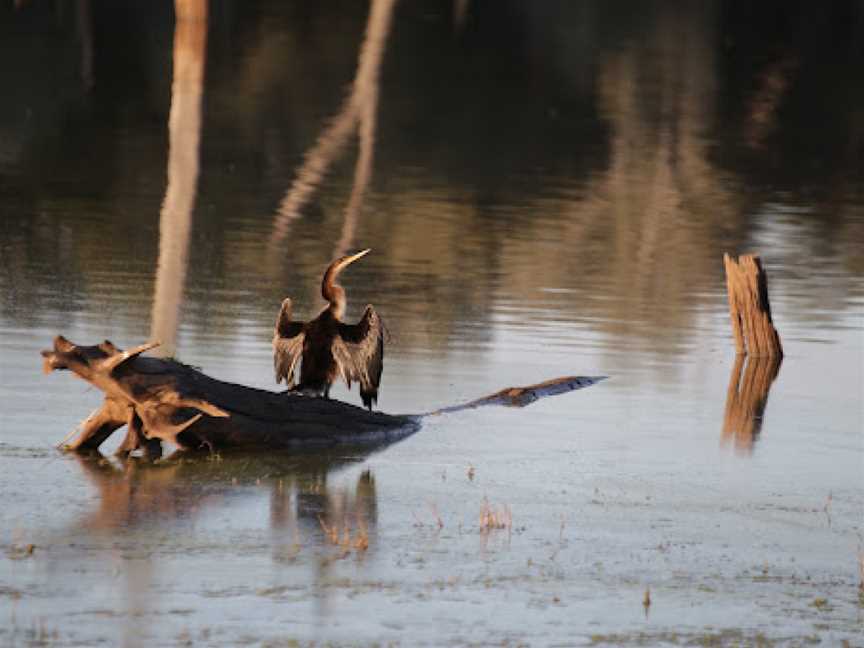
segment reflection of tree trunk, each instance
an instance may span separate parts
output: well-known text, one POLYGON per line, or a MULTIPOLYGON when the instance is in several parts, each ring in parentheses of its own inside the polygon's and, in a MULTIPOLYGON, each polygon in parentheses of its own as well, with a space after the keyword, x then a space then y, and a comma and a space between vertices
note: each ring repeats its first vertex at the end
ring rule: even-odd
POLYGON ((139 619, 146 618, 155 613, 154 604, 158 600, 153 588, 157 563, 152 558, 152 553, 148 551, 142 552, 140 557, 116 550, 122 563, 117 572, 123 575, 125 594, 126 611, 123 628, 123 646, 141 646, 151 644, 147 640, 149 632, 142 629, 139 619))
POLYGON ((78 0, 77 7, 77 27, 81 48, 81 68, 80 73, 82 82, 86 91, 93 88, 95 81, 93 65, 93 41, 92 18, 92 9, 90 0, 78 0))
POLYGON ((348 557, 352 553, 358 557, 366 554, 367 550, 374 546, 377 524, 377 494, 374 477, 368 469, 359 476, 353 498, 346 487, 331 488, 327 485, 327 472, 322 472, 317 479, 292 480, 287 488, 281 478, 271 486, 270 515, 273 562, 293 562, 305 547, 317 550, 329 546, 333 551, 318 561, 317 583, 320 588, 318 598, 323 610, 329 608, 329 593, 325 585, 332 571, 330 567, 334 560, 348 557), (304 532, 302 541, 300 530, 301 524, 304 532))
POLYGON ((453 0, 453 25, 454 31, 458 34, 464 30, 468 14, 469 0, 453 0))
POLYGON ((725 445, 732 443, 739 454, 750 454, 761 430, 764 412, 771 386, 777 375, 782 361, 781 357, 766 357, 746 359, 744 355, 737 355, 732 371, 728 389, 721 443, 725 445), (744 370, 742 380, 742 367, 744 370))
POLYGON ((745 129, 745 139, 749 147, 753 149, 763 149, 768 138, 776 129, 778 125, 778 113, 789 91, 800 63, 795 55, 787 54, 778 60, 770 63, 760 76, 758 89, 750 101, 745 129))
POLYGON ((368 469, 359 476, 353 497, 346 488, 324 490, 324 508, 323 515, 318 511, 312 511, 317 519, 326 542, 339 547, 345 552, 355 551, 364 552, 368 549, 370 542, 370 535, 374 534, 377 523, 377 494, 374 477, 368 469))
MULTIPOLYGON (((642 40, 633 40, 610 56, 602 57, 598 77, 599 107, 610 126, 609 169, 589 184, 588 198, 578 203, 567 234, 570 245, 581 245, 601 232, 613 242, 609 249, 614 258, 611 277, 621 295, 635 296, 652 305, 650 317, 661 322, 654 330, 672 330, 663 320, 677 319, 692 311, 685 298, 692 290, 694 281, 706 282, 706 268, 691 266, 681 273, 680 259, 669 250, 706 247, 716 223, 735 222, 738 198, 729 191, 720 172, 712 165, 709 134, 714 116, 710 98, 715 95, 714 22, 710 19, 718 3, 695 5, 652 5, 652 27, 642 40), (682 38, 669 41, 668 34, 682 34, 682 38), (693 219, 693 213, 705 212, 705 218, 693 219)), ((621 321, 633 321, 630 312, 621 321)), ((620 300, 623 306, 632 300, 620 300)))
POLYGON ((284 479, 280 478, 271 485, 270 504, 270 521, 272 554, 274 561, 291 561, 300 551, 300 539, 297 515, 297 498, 296 487, 292 479, 287 488, 284 479), (286 536, 290 535, 290 543, 286 536))
POLYGON ((151 337, 162 342, 159 353, 166 355, 174 355, 187 263, 188 243, 199 169, 199 149, 207 22, 207 0, 175 0, 176 25, 174 38, 172 99, 169 120, 168 182, 160 218, 160 250, 151 323, 151 337))
POLYGON ((271 242, 278 243, 286 236, 292 222, 299 217, 299 210, 306 204, 321 182, 330 165, 344 147, 355 126, 355 116, 350 100, 345 103, 342 111, 332 121, 330 125, 319 138, 314 147, 307 152, 304 164, 298 172, 295 180, 279 207, 278 215, 275 221, 271 242))
POLYGON ((396 0, 373 0, 368 19, 364 40, 359 54, 357 70, 351 93, 330 125, 319 137, 314 147, 308 151, 291 187, 283 199, 274 222, 271 244, 281 243, 302 208, 316 191, 328 169, 344 148, 351 134, 359 123, 360 151, 356 166, 351 196, 347 205, 341 238, 337 246, 337 256, 351 245, 363 196, 371 178, 378 93, 379 73, 396 0))
POLYGON ((360 146, 351 194, 345 212, 342 233, 333 255, 339 257, 345 254, 352 243, 364 195, 372 176, 372 169, 378 93, 376 76, 375 82, 371 83, 368 89, 364 94, 364 103, 361 109, 359 130, 360 146))

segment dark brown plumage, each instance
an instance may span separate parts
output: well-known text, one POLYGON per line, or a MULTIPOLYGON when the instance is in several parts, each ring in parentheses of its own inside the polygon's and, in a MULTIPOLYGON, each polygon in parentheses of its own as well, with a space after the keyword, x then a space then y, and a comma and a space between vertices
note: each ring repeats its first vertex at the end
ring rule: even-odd
POLYGON ((322 295, 329 304, 316 318, 308 322, 292 321, 292 300, 284 299, 277 320, 273 341, 275 374, 277 383, 283 380, 289 388, 295 391, 309 392, 327 397, 332 384, 340 375, 350 388, 355 381, 360 383, 360 392, 364 405, 370 409, 376 401, 383 367, 383 323, 372 306, 368 304, 359 322, 353 325, 342 322, 346 305, 345 290, 335 282, 339 273, 350 264, 366 255, 371 250, 367 249, 356 254, 342 257, 329 265, 322 280, 322 295), (300 383, 294 386, 294 375, 300 362, 300 383))

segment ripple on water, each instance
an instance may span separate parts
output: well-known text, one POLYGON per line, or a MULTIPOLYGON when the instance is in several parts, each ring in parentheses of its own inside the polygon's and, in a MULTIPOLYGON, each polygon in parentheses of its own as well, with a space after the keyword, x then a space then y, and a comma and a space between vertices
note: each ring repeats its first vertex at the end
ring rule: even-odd
POLYGON ((12 445, 4 442, 0 442, 0 457, 9 458, 42 459, 57 458, 57 450, 50 447, 44 447, 33 446, 29 447, 12 445))

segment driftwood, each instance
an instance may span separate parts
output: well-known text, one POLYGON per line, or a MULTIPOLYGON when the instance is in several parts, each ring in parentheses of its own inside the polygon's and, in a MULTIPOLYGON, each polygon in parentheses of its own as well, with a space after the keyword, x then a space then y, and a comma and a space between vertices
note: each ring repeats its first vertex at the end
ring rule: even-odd
POLYGON ((779 336, 773 325, 768 294, 767 276, 762 266, 760 258, 755 255, 741 255, 737 261, 724 254, 728 298, 731 322, 738 355, 782 357, 783 353, 779 336))
MULTIPOLYGON (((59 335, 54 341, 53 349, 42 352, 45 371, 70 370, 104 392, 105 400, 81 425, 74 439, 64 447, 68 450, 95 451, 113 432, 126 424, 128 431, 117 452, 124 455, 140 450, 151 458, 162 456, 162 442, 174 444, 182 450, 239 448, 248 449, 309 448, 343 446, 382 446, 408 436, 419 429, 422 415, 394 415, 370 411, 335 400, 310 397, 288 392, 278 393, 220 381, 176 360, 140 356, 157 344, 145 344, 124 352, 108 341, 92 346, 77 345, 59 335)), ((577 377, 570 376, 522 388, 510 388, 466 404, 439 410, 432 414, 443 414, 490 404, 526 405, 544 396, 559 394, 593 384, 603 378, 577 377)))
POLYGON ((76 438, 65 447, 70 450, 94 450, 119 428, 128 425, 127 434, 119 449, 120 454, 142 449, 152 456, 161 454, 161 442, 169 442, 182 449, 273 448, 298 446, 330 446, 347 442, 369 442, 405 436, 419 428, 416 417, 391 415, 368 411, 341 402, 262 390, 216 380, 189 366, 170 359, 143 357, 139 355, 154 345, 144 345, 124 352, 107 341, 95 346, 76 345, 62 337, 56 337, 53 350, 42 352, 46 371, 67 369, 105 392, 104 403, 83 422, 76 438))

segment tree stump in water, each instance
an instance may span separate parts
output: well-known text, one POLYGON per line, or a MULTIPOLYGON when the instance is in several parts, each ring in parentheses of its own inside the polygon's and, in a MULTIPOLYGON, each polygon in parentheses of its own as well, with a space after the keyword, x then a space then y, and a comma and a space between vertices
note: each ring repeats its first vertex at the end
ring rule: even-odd
POLYGON ((768 294, 767 278, 759 257, 755 255, 741 255, 737 261, 724 253, 724 259, 730 315, 737 354, 758 357, 782 357, 783 353, 779 336, 773 325, 768 294))

